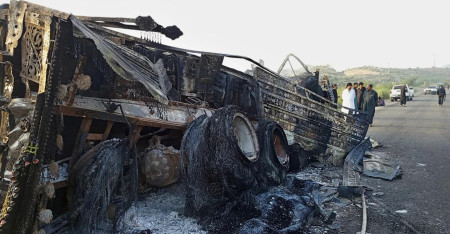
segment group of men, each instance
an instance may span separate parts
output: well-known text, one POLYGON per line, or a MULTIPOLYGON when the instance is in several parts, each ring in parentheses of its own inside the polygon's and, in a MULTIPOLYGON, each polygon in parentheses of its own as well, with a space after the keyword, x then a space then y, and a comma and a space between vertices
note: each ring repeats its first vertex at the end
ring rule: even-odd
MULTIPOLYGON (((369 122, 369 126, 372 126, 375 109, 379 100, 377 92, 373 89, 373 85, 369 84, 366 88, 363 82, 359 82, 352 85, 352 83, 347 83, 346 87, 342 93, 342 106, 341 111, 347 114, 355 114, 358 110, 367 112, 367 118, 369 122)), ((337 96, 337 86, 335 83, 333 86, 333 92, 336 98, 337 96)))

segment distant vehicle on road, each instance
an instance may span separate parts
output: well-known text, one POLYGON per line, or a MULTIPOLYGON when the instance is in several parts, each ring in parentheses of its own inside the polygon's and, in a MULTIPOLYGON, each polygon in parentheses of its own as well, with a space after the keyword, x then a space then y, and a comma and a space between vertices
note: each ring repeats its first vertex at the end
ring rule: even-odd
POLYGON ((424 94, 427 95, 427 94, 436 95, 437 93, 438 86, 434 85, 430 85, 432 86, 428 86, 425 90, 424 88, 424 94))
MULTIPOLYGON (((401 95, 401 89, 403 86, 403 84, 398 84, 400 85, 394 85, 390 91, 390 98, 391 102, 399 100, 401 95)), ((407 92, 406 93, 406 97, 408 101, 412 101, 413 99, 413 92, 406 83, 407 92)))

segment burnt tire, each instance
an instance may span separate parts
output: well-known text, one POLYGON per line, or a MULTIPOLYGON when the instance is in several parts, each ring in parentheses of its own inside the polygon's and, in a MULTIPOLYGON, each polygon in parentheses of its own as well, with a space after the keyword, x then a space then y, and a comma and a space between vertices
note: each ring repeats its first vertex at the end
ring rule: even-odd
POLYGON ((299 144, 293 144, 288 147, 289 162, 289 172, 295 172, 299 171, 307 166, 310 162, 311 161, 309 152, 304 150, 299 144))
POLYGON ((203 212, 207 208, 211 208, 211 205, 218 205, 226 203, 227 201, 237 199, 247 191, 250 191, 256 187, 256 180, 254 174, 256 168, 255 161, 257 161, 259 156, 259 147, 256 134, 248 119, 234 106, 228 106, 222 108, 217 111, 210 117, 202 116, 193 121, 186 130, 181 145, 181 155, 188 161, 186 166, 182 159, 183 177, 186 182, 187 189, 185 210, 187 215, 195 215, 208 214, 203 212))
POLYGON ((260 183, 259 183, 262 188, 281 184, 285 181, 289 166, 288 144, 286 136, 282 127, 275 122, 271 121, 261 122, 258 126, 257 132, 260 146, 260 158, 258 162, 258 166, 257 177, 260 183))
MULTIPOLYGON (((134 195, 130 189, 126 198, 119 197, 122 183, 128 186, 136 187, 136 180, 127 180, 127 173, 123 169, 129 162, 130 156, 129 145, 128 141, 123 139, 111 139, 101 142, 96 146, 80 157, 73 167, 69 176, 70 187, 74 189, 71 200, 71 207, 68 214, 68 219, 73 227, 75 233, 92 233, 105 223, 108 218, 106 212, 112 203, 116 206, 115 216, 113 225, 116 225, 119 219, 132 203, 134 195), (120 198, 115 204, 112 202, 116 198, 120 198)), ((134 172, 131 176, 134 176, 134 172)))

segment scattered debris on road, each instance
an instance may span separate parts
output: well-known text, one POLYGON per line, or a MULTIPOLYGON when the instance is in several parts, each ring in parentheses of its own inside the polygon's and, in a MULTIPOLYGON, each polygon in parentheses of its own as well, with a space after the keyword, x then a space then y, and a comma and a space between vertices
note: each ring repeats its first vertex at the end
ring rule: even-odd
POLYGON ((371 194, 374 196, 380 197, 384 195, 384 192, 375 192, 371 194))
POLYGON ((398 210, 394 212, 401 214, 406 214, 407 212, 407 210, 398 210))
POLYGON ((372 139, 370 139, 371 144, 371 148, 374 149, 378 148, 383 146, 383 144, 381 144, 377 141, 372 139))
POLYGON ((393 166, 378 155, 373 153, 369 153, 371 154, 366 154, 364 159, 363 160, 363 174, 367 176, 380 178, 388 180, 392 180, 396 178, 401 178, 401 177, 403 173, 399 165, 395 166, 393 166))

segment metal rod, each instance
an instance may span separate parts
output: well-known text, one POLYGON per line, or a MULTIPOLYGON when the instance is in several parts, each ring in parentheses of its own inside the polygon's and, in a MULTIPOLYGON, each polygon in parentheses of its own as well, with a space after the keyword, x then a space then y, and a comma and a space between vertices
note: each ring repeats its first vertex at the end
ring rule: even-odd
POLYGON ((294 75, 295 76, 296 76, 295 71, 293 68, 293 67, 289 59, 288 60, 288 61, 292 70, 292 71, 294 75))
POLYGON ((160 129, 155 132, 150 133, 145 135, 140 136, 139 140, 140 139, 144 139, 142 138, 150 137, 156 134, 158 134, 165 131, 166 129, 164 128, 162 128, 160 129))
POLYGON ((364 189, 361 196, 362 198, 362 202, 363 216, 361 232, 361 234, 366 234, 367 222, 367 215, 366 204, 364 192, 365 192, 364 189))

